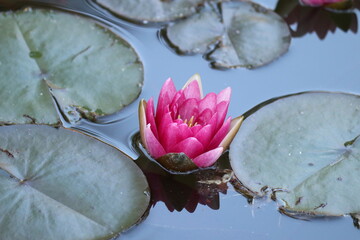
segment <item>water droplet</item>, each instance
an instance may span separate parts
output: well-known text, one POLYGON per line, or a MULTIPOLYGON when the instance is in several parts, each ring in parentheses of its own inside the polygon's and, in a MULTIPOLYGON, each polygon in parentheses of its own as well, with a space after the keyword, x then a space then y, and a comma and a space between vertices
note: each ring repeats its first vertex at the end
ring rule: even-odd
POLYGON ((38 51, 30 51, 29 56, 32 58, 41 58, 42 57, 42 53, 38 51))
POLYGON ((41 91, 40 96, 43 96, 43 93, 41 91))
POLYGON ((288 153, 288 156, 292 156, 292 153, 288 153))
POLYGON ((304 111, 300 111, 300 114, 303 115, 304 113, 304 111))
POLYGON ((240 31, 238 30, 235 31, 236 34, 240 34, 240 31))

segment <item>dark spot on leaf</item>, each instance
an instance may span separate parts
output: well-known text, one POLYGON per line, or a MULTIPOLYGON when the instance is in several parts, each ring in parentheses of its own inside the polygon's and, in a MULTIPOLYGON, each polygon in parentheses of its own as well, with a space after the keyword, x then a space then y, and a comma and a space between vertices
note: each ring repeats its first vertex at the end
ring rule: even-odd
POLYGON ((346 147, 350 146, 358 139, 359 135, 357 136, 353 139, 344 143, 345 148, 346 147))
POLYGON ((31 51, 29 54, 30 57, 33 58, 41 58, 42 57, 42 53, 38 51, 31 51))
POLYGON ((0 147, 0 151, 6 154, 7 154, 8 157, 14 158, 14 155, 12 153, 5 149, 1 149, 0 147))
POLYGON ((343 180, 342 177, 338 177, 337 179, 338 181, 342 181, 343 180))
POLYGON ((303 197, 300 197, 296 200, 295 205, 296 205, 300 204, 303 197))
POLYGON ((314 164, 312 163, 308 163, 308 166, 314 166, 314 164))
POLYGON ((313 209, 315 210, 320 208, 324 208, 327 204, 328 203, 323 203, 318 206, 313 209))

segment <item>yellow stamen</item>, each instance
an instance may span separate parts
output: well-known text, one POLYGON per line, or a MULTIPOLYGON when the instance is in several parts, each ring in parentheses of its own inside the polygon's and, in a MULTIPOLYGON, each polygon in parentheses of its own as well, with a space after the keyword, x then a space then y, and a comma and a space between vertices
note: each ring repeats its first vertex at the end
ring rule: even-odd
POLYGON ((189 127, 192 127, 193 125, 194 120, 194 116, 192 116, 187 124, 188 124, 189 127))

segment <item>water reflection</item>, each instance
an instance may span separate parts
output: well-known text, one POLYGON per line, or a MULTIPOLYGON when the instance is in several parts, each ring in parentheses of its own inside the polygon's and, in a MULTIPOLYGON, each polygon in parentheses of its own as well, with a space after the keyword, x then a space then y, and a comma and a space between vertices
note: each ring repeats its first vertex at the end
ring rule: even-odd
POLYGON ((316 33, 320 40, 326 37, 328 32, 334 33, 338 28, 345 32, 350 31, 357 34, 358 24, 357 16, 353 9, 360 9, 360 0, 354 0, 349 9, 344 9, 342 10, 323 7, 312 7, 300 5, 298 0, 278 0, 275 11, 283 17, 289 25, 291 33, 293 37, 301 37, 308 33, 316 33))
POLYGON ((231 170, 229 170, 228 155, 224 154, 219 160, 215 167, 207 169, 195 171, 188 174, 174 174, 170 173, 164 169, 156 162, 149 159, 140 149, 141 147, 138 143, 139 136, 137 135, 134 139, 134 146, 140 153, 140 157, 135 161, 144 173, 148 181, 151 191, 151 205, 154 206, 159 202, 164 202, 169 211, 181 211, 185 209, 190 213, 194 212, 199 204, 207 206, 214 210, 220 209, 219 194, 227 194, 228 184, 233 174, 231 170))

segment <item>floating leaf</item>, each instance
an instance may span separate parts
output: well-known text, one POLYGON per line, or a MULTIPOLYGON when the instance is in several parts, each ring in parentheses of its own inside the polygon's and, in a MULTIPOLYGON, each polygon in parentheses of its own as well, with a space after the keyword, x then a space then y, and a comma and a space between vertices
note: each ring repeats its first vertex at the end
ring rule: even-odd
POLYGON ((358 175, 360 167, 360 97, 355 95, 340 93, 311 92, 274 99, 254 108, 244 121, 230 148, 230 154, 231 164, 237 177, 241 183, 256 195, 263 196, 269 191, 273 193, 277 200, 283 204, 283 209, 290 214, 307 213, 321 215, 340 215, 360 212, 360 181, 358 175))
POLYGON ((139 221, 149 205, 148 185, 145 177, 133 161, 115 149, 105 144, 87 136, 61 128, 57 129, 46 126, 22 125, 0 126, 0 208, 1 222, 0 226, 1 238, 14 240, 27 239, 47 240, 52 239, 87 239, 110 239, 139 221))
POLYGON ((205 2, 205 0, 175 0, 177 1, 169 0, 136 0, 138 1, 130 0, 96 0, 97 3, 106 8, 112 12, 124 18, 129 19, 136 22, 140 22, 144 23, 151 22, 155 23, 160 22, 166 22, 174 20, 185 17, 191 15, 196 12, 196 7, 197 7, 205 2))
POLYGON ((262 66, 272 61, 282 55, 288 50, 291 39, 289 28, 285 21, 278 15, 271 10, 251 2, 233 1, 229 2, 225 1, 219 4, 221 16, 219 19, 216 7, 210 7, 206 8, 201 12, 183 21, 178 22, 169 26, 166 31, 166 38, 170 41, 170 45, 173 45, 182 52, 187 53, 205 53, 212 43, 219 41, 214 50, 207 56, 213 66, 217 68, 229 68, 242 67, 253 68, 262 66))
POLYGON ((58 122, 59 118, 53 105, 52 94, 56 100, 64 114, 71 120, 86 117, 94 120, 100 111, 102 114, 111 114, 118 111, 136 99, 140 92, 143 79, 143 67, 137 55, 130 45, 118 36, 93 21, 86 18, 71 14, 54 11, 29 9, 24 11, 1 13, 0 18, 0 27, 2 31, 0 38, 0 75, 0 123, 26 123, 34 121, 38 123, 53 124, 58 122))
POLYGON ((219 16, 213 11, 205 10, 197 14, 169 26, 166 31, 166 37, 170 40, 171 44, 177 48, 180 53, 192 54, 195 53, 204 53, 209 49, 209 45, 216 43, 220 38, 224 31, 224 26, 220 21, 219 16))

